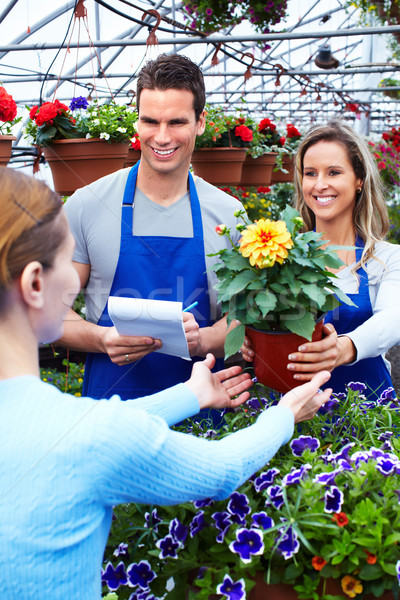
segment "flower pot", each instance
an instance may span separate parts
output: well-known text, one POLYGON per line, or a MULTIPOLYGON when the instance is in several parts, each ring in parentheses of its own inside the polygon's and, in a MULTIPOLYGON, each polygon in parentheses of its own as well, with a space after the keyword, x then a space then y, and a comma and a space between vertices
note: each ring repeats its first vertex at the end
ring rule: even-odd
POLYGON ((124 166, 126 167, 130 167, 134 165, 140 160, 141 156, 141 152, 142 151, 138 150, 133 149, 135 148, 129 147, 127 158, 125 161, 124 166))
POLYGON ((192 157, 192 165, 194 173, 212 184, 221 185, 239 185, 241 181, 242 169, 246 154, 246 148, 203 148, 194 151, 192 157))
POLYGON ((241 186, 266 186, 271 183, 273 168, 275 161, 276 153, 267 153, 257 158, 252 158, 251 156, 247 155, 243 165, 241 180, 241 186))
POLYGON ((282 170, 272 171, 271 184, 280 183, 293 183, 294 173, 293 155, 289 154, 283 156, 282 165, 285 170, 289 172, 285 173, 282 170))
MULTIPOLYGON (((255 354, 253 362, 255 374, 259 382, 270 388, 280 392, 286 392, 301 383, 293 378, 293 373, 287 369, 288 359, 288 355, 297 351, 300 345, 307 342, 307 339, 291 332, 275 331, 266 331, 258 330, 250 326, 246 326, 246 334, 250 341, 255 354)), ((323 315, 317 322, 314 332, 312 336, 312 341, 318 341, 322 339, 323 315)))
POLYGON ((16 140, 17 138, 11 135, 0 135, 0 166, 6 167, 11 157, 12 147, 12 142, 16 140))
POLYGON ((43 148, 44 155, 52 171, 54 188, 60 195, 70 195, 76 190, 104 176, 123 168, 129 149, 129 142, 108 143, 104 140, 92 138, 88 139, 70 139, 56 140, 50 145, 43 148))
MULTIPOLYGON (((266 584, 263 578, 263 573, 261 572, 255 574, 256 584, 249 594, 249 600, 299 600, 297 593, 291 585, 283 583, 275 584, 266 584)), ((326 581, 325 586, 325 594, 333 595, 348 599, 350 597, 344 593, 341 586, 340 579, 334 579, 330 578, 322 581, 326 581)), ((394 595, 392 591, 385 591, 380 600, 394 600, 394 595)), ((363 600, 377 600, 373 594, 367 594, 363 596, 363 600)), ((322 582, 319 588, 319 592, 322 597, 324 586, 322 582)))

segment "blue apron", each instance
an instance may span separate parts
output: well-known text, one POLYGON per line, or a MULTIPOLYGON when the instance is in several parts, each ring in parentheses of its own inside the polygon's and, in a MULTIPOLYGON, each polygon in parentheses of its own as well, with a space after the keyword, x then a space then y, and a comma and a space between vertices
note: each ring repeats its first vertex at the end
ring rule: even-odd
MULTIPOLYGON (((189 188, 193 227, 193 238, 184 238, 149 236, 144 237, 132 235, 133 208, 139 162, 130 171, 125 188, 122 206, 120 252, 115 274, 110 292, 110 296, 153 298, 161 300, 180 301, 186 306, 197 300, 198 304, 193 311, 200 327, 212 325, 207 281, 201 212, 199 200, 192 176, 189 172, 189 188)), ((83 394, 98 399, 117 394, 124 400, 140 397, 157 392, 187 380, 190 376, 193 362, 164 354, 153 352, 137 361, 123 366, 115 365, 106 354, 89 353, 86 361, 83 394)), ((98 322, 102 326, 112 326, 106 305, 98 322)), ((223 368, 223 361, 219 359, 217 368, 223 368)), ((210 411, 216 413, 220 416, 220 411, 210 411)))
MULTIPOLYGON (((332 387, 334 392, 345 392, 347 383, 351 381, 365 383, 367 387, 364 393, 371 399, 379 398, 382 392, 393 385, 388 369, 381 356, 361 360, 353 365, 336 367, 325 387, 332 387)), ((345 334, 352 331, 373 316, 369 293, 368 275, 362 266, 357 272, 360 281, 358 293, 347 294, 356 306, 341 305, 326 315, 324 322, 333 324, 338 334, 345 334)), ((360 261, 364 244, 363 240, 356 238, 356 262, 360 261)))

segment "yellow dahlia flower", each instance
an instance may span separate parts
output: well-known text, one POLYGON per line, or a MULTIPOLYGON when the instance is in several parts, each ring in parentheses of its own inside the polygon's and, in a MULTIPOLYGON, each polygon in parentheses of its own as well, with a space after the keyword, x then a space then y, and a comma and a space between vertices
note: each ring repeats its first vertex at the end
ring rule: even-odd
POLYGON ((261 268, 272 267, 276 261, 281 264, 288 255, 288 249, 292 249, 293 243, 284 221, 271 221, 268 219, 261 219, 247 226, 242 233, 239 250, 244 257, 249 258, 250 264, 261 268))

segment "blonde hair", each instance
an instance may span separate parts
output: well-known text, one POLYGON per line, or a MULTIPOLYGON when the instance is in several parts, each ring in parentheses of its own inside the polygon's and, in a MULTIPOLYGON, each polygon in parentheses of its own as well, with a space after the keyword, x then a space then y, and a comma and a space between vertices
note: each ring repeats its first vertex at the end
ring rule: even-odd
POLYGON ((66 238, 67 230, 66 222, 56 217, 61 214, 62 203, 60 197, 42 182, 9 168, 0 167, 0 309, 3 308, 7 293, 13 283, 21 274, 28 263, 35 260, 39 261, 45 269, 51 268, 58 250, 66 238))
POLYGON ((307 230, 312 230, 315 226, 315 214, 307 207, 302 192, 304 155, 309 148, 320 141, 333 141, 341 144, 346 150, 348 159, 352 166, 357 179, 361 179, 362 183, 361 192, 357 192, 353 216, 353 221, 356 234, 363 240, 365 244, 361 259, 354 267, 353 274, 361 266, 365 267, 368 260, 373 257, 375 243, 383 239, 389 228, 389 220, 387 208, 384 198, 384 190, 376 163, 366 141, 356 133, 354 129, 340 120, 332 120, 326 124, 314 126, 305 134, 297 151, 295 159, 295 171, 294 178, 296 207, 303 219, 307 230))

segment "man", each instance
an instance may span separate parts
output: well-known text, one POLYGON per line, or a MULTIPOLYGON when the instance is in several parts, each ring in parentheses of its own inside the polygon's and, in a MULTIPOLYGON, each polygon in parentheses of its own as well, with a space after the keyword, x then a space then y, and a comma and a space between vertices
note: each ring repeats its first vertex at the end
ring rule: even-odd
POLYGON ((72 312, 66 323, 62 345, 89 352, 85 371, 84 394, 99 398, 118 393, 124 399, 150 394, 185 380, 192 367, 191 361, 153 352, 162 345, 159 340, 144 336, 119 336, 112 325, 107 312, 108 295, 183 301, 184 307, 198 301, 193 313, 184 313, 184 325, 191 357, 204 357, 209 351, 222 358, 226 329, 226 319, 217 314, 215 294, 212 287, 216 277, 207 270, 215 259, 206 257, 228 242, 215 232, 215 226, 221 223, 231 227, 236 241, 240 234, 235 229, 237 221, 233 214, 240 206, 236 200, 201 179, 194 180, 188 173, 196 136, 203 133, 205 125, 205 89, 202 73, 195 63, 181 55, 161 55, 154 61, 148 62, 138 75, 137 86, 138 131, 142 150, 140 163, 131 169, 123 169, 77 191, 66 203, 66 212, 76 241, 75 262, 86 297, 87 322, 72 312))

